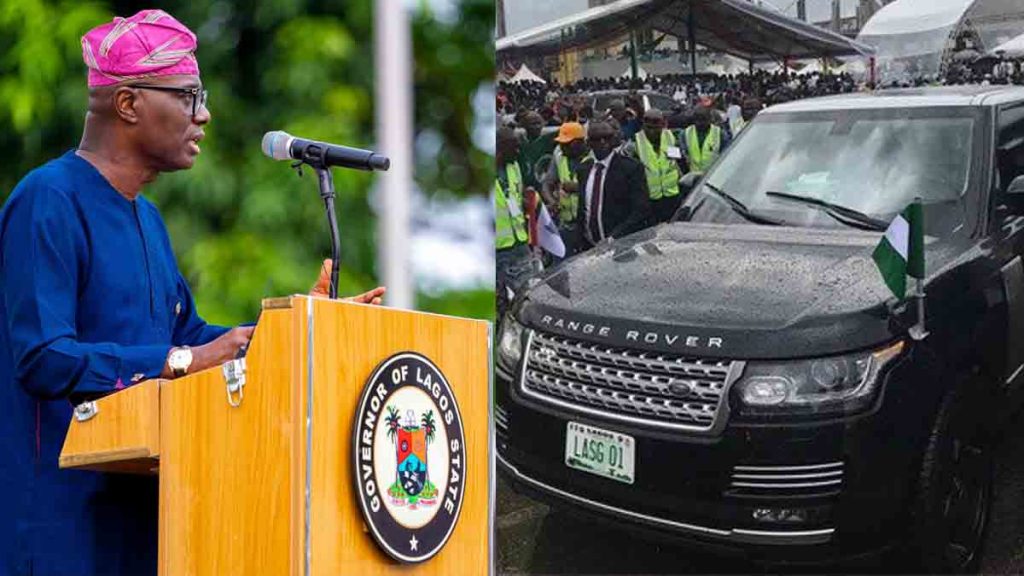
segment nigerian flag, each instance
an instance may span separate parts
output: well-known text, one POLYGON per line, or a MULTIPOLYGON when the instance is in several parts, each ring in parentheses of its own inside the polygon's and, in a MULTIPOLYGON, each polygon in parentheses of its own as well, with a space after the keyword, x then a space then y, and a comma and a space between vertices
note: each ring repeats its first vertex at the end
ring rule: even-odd
POLYGON ((907 275, 920 279, 924 278, 924 241, 922 204, 916 200, 896 216, 887 229, 884 236, 873 253, 873 258, 886 284, 898 299, 903 299, 906 294, 906 279, 907 275))

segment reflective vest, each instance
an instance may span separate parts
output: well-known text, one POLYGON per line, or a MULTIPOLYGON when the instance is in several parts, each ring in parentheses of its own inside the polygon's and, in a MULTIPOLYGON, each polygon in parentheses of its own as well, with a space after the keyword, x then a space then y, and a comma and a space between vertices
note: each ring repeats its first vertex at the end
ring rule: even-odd
MULTIPOLYGON (((559 207, 559 219, 562 224, 567 224, 573 222, 577 219, 580 193, 560 194, 559 207)), ((570 169, 569 158, 559 152, 556 166, 557 172, 557 176, 559 183, 570 182, 577 183, 577 176, 576 172, 570 169)), ((588 153, 581 162, 593 157, 592 153, 588 153)))
POLYGON ((690 125, 684 132, 684 137, 686 142, 690 171, 704 173, 718 157, 721 143, 721 128, 715 125, 711 125, 702 146, 700 146, 696 126, 690 125))
POLYGON ((677 196, 679 192, 678 182, 680 177, 677 161, 666 156, 668 148, 677 146, 675 136, 668 130, 662 130, 659 149, 656 154, 644 131, 639 131, 635 137, 636 148, 638 156, 645 169, 650 199, 655 200, 677 196))
POLYGON ((744 129, 748 123, 745 119, 740 116, 730 121, 730 127, 733 137, 736 137, 740 131, 744 129))
POLYGON ((523 201, 522 176, 518 162, 511 162, 505 166, 508 185, 508 198, 501 184, 500 179, 496 179, 496 209, 495 213, 496 223, 496 249, 510 248, 522 243, 526 243, 528 239, 525 217, 522 210, 523 201))

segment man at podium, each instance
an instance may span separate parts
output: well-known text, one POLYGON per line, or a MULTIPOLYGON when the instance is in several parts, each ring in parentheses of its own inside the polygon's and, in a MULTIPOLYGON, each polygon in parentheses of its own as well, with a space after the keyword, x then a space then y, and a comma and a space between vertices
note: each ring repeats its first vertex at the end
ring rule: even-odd
MULTIPOLYGON (((254 328, 212 326, 199 317, 188 285, 177 268, 170 241, 159 212, 140 192, 161 173, 190 168, 199 154, 205 126, 211 119, 195 56, 196 36, 163 10, 149 10, 94 28, 82 38, 83 57, 88 70, 89 100, 81 145, 29 173, 17 186, 0 212, 0 406, 0 561, 0 576, 42 575, 155 574, 157 554, 157 479, 58 469, 58 457, 71 419, 73 401, 106 394, 149 378, 171 378, 215 366, 235 357, 248 342, 254 328)), ((380 303, 383 287, 352 298, 362 303, 380 303)), ((326 296, 328 261, 312 294, 326 296)))

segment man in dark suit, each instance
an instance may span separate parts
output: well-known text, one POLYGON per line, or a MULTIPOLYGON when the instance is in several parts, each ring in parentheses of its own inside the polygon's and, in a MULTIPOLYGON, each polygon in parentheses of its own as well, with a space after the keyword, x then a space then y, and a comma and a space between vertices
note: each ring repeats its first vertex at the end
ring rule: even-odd
POLYGON ((592 122, 589 127, 588 141, 595 158, 582 164, 578 169, 578 179, 581 189, 581 207, 578 246, 585 250, 608 238, 619 238, 643 228, 650 215, 650 209, 647 185, 643 167, 639 162, 616 151, 618 140, 615 128, 604 122, 592 122))

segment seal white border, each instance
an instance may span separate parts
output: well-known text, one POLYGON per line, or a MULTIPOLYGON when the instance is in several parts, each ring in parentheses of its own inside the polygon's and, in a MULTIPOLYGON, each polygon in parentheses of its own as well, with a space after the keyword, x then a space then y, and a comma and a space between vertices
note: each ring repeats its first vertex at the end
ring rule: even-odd
MULTIPOLYGON (((408 563, 421 563, 435 556, 447 543, 461 515, 461 510, 468 484, 468 446, 465 438, 466 434, 457 400, 453 390, 444 374, 434 362, 422 354, 414 352, 400 352, 388 357, 377 366, 365 382, 353 423, 352 436, 352 450, 353 478, 357 500, 364 519, 378 546, 393 558, 408 563), (435 371, 451 399, 452 409, 461 434, 461 443, 463 447, 462 485, 451 522, 444 536, 436 546, 420 555, 410 556, 395 549, 380 532, 373 520, 372 512, 367 509, 366 497, 359 472, 359 433, 367 405, 372 395, 373 385, 380 375, 395 363, 405 359, 411 359, 423 362, 435 371)), ((436 516, 427 525, 433 524, 436 520, 436 516)))

